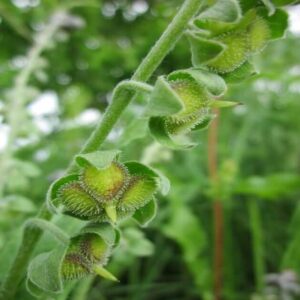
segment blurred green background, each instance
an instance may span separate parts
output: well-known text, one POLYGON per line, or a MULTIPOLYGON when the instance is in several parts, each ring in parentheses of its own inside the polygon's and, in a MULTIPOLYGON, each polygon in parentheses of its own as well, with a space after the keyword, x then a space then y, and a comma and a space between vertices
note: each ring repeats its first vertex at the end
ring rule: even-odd
MULTIPOLYGON (((159 199, 159 213, 154 222, 146 229, 141 229, 131 221, 123 222, 124 236, 122 244, 116 251, 109 266, 121 281, 118 285, 94 277, 83 280, 75 287, 71 283, 63 296, 56 299, 91 300, 103 300, 214 299, 214 228, 213 205, 215 197, 220 197, 224 213, 223 274, 223 298, 231 300, 256 299, 300 299, 300 230, 300 173, 300 103, 299 99, 300 91, 300 8, 296 6, 290 9, 293 22, 286 38, 272 43, 255 60, 261 74, 250 80, 231 87, 225 99, 238 101, 243 104, 231 110, 222 111, 220 118, 218 148, 219 182, 217 187, 211 184, 207 164, 207 130, 196 134, 200 145, 189 151, 177 152, 160 147, 150 138, 144 123, 137 123, 146 99, 139 97, 127 110, 107 141, 105 148, 117 147, 123 149, 123 159, 137 159, 151 164, 160 170, 170 179, 172 186, 169 196, 159 199)), ((129 78, 142 59, 173 17, 182 1, 136 0, 87 1, 33 0, 1 0, 0 5, 0 254, 0 282, 4 278, 19 243, 22 222, 34 214, 43 201, 49 184, 63 173, 73 155, 77 153, 102 115, 115 85, 121 80, 129 78), (60 17, 56 12, 63 8, 68 10, 68 15, 59 29, 46 40, 45 49, 35 60, 26 83, 22 85, 28 64, 37 49, 43 42, 50 24, 60 17)), ((187 41, 183 38, 152 78, 191 65, 187 41)), ((56 217, 56 222, 72 234, 80 225, 70 217, 56 217)), ((46 234, 36 250, 53 247, 54 241, 46 234)), ((23 286, 16 299, 33 299, 23 286)))

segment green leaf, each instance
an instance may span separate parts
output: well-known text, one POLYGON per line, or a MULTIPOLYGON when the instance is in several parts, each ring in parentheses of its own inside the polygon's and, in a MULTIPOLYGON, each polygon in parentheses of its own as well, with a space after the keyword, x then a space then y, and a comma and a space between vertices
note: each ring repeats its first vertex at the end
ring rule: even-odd
POLYGON ((97 151, 89 153, 84 154, 80 154, 75 157, 76 163, 81 167, 89 166, 93 166, 98 169, 103 169, 107 167, 117 158, 121 151, 119 150, 108 150, 104 151, 97 151))
POLYGON ((0 200, 0 205, 1 209, 9 211, 27 213, 31 213, 36 211, 36 207, 34 203, 29 199, 23 196, 19 195, 10 195, 5 197, 0 200))
POLYGON ((150 202, 143 207, 139 209, 134 213, 133 218, 138 222, 140 226, 145 227, 155 218, 157 211, 157 204, 155 199, 153 198, 150 202))
POLYGON ((141 256, 139 257, 149 256, 153 254, 154 250, 154 245, 147 239, 146 239, 144 234, 142 231, 135 227, 129 227, 131 228, 126 228, 124 231, 124 238, 126 242, 128 249, 129 252, 135 256, 141 256))
POLYGON ((146 115, 153 116, 166 116, 171 115, 178 112, 182 110, 184 106, 178 95, 174 92, 169 83, 165 78, 166 77, 160 76, 156 82, 153 92, 152 92, 150 101, 146 109, 146 115))

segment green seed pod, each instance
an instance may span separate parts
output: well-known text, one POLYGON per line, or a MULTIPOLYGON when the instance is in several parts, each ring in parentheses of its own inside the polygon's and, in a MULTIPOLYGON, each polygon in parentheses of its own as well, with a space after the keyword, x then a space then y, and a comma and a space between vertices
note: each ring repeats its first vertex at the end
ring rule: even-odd
POLYGON ((63 279, 64 280, 68 280, 79 279, 90 274, 90 271, 87 265, 87 262, 85 261, 83 256, 75 253, 67 253, 63 261, 61 268, 61 275, 63 279))
POLYGON ((249 48, 250 52, 255 53, 261 51, 266 45, 271 36, 271 32, 266 20, 258 16, 253 23, 249 26, 248 33, 249 48))
POLYGON ((78 182, 74 181, 66 184, 61 187, 58 192, 60 201, 65 207, 65 212, 71 212, 75 215, 86 217, 94 216, 98 215, 101 211, 101 209, 97 202, 94 198, 84 191, 78 182))
POLYGON ((111 250, 109 246, 102 238, 97 235, 92 233, 88 233, 83 236, 80 237, 80 241, 79 242, 80 246, 80 250, 84 257, 91 263, 97 263, 103 265, 107 264, 108 254, 109 254, 111 250))
POLYGON ((83 169, 81 174, 81 178, 82 186, 85 190, 96 198, 100 202, 107 202, 119 198, 127 184, 128 180, 128 172, 124 166, 118 162, 114 161, 107 167, 103 169, 99 169, 92 166, 88 166, 83 169))
POLYGON ((157 189, 157 185, 156 181, 152 178, 143 176, 133 176, 130 181, 129 185, 123 195, 118 205, 119 209, 124 210, 128 210, 130 211, 135 210, 146 205, 152 198, 157 189))
POLYGON ((216 98, 221 96, 226 90, 226 85, 222 78, 214 74, 207 71, 196 69, 189 69, 175 72, 166 77, 160 77, 155 86, 150 99, 149 108, 149 114, 153 116, 150 120, 149 127, 152 134, 159 142, 166 146, 177 149, 182 147, 186 148, 191 146, 191 143, 183 143, 179 141, 180 138, 185 139, 183 135, 190 132, 195 129, 201 129, 201 124, 207 124, 208 116, 210 117, 210 105, 216 98), (169 105, 161 104, 162 101, 169 105))
POLYGON ((61 272, 62 276, 65 280, 76 279, 81 278, 93 272, 93 265, 103 265, 107 263, 108 256, 111 252, 111 246, 107 244, 103 238, 99 235, 94 233, 86 233, 73 238, 72 239, 66 253, 61 266, 61 272))
POLYGON ((248 46, 248 41, 246 31, 240 32, 231 32, 220 36, 215 38, 215 40, 225 45, 225 50, 213 60, 207 63, 207 66, 212 70, 218 73, 228 73, 234 70, 240 66, 247 60, 249 51, 248 46))

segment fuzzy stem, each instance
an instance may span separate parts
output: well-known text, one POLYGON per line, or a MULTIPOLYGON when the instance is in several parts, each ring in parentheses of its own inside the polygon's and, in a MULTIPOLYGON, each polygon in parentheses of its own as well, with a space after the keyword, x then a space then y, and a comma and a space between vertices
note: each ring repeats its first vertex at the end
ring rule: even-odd
MULTIPOLYGON (((169 52, 173 49, 177 42, 184 32, 191 18, 198 12, 203 1, 201 0, 186 0, 181 8, 173 20, 138 68, 132 77, 132 80, 139 81, 147 81, 169 52)), ((15 259, 6 279, 3 284, 0 296, 0 300, 9 300, 13 299, 18 287, 18 285, 23 277, 32 253, 43 231, 36 228, 27 228, 24 232, 22 241, 15 259)), ((135 92, 128 90, 124 90, 109 106, 105 113, 102 121, 97 127, 91 135, 81 152, 88 152, 98 149, 102 144, 135 94, 135 92)), ((51 215, 48 211, 44 203, 37 217, 47 220, 51 219, 51 215)))
MULTIPOLYGON (((201 0, 186 0, 176 16, 148 54, 144 59, 130 80, 139 81, 147 81, 158 67, 169 52, 173 49, 177 42, 184 32, 191 18, 198 12, 203 1, 201 0)), ((122 113, 131 101, 136 93, 134 90, 124 89, 118 93, 118 97, 115 97, 107 109, 102 120, 92 134, 82 149, 80 153, 87 153, 98 149, 102 144, 120 117, 122 113)), ((74 163, 70 166, 70 170, 74 169, 74 163)))
MULTIPOLYGON (((214 199, 213 213, 214 217, 214 299, 219 300, 222 298, 223 276, 223 212, 223 208, 222 203, 220 199, 214 199)), ((219 110, 215 108, 216 117, 209 129, 208 138, 208 164, 210 179, 213 185, 215 187, 218 180, 217 168, 218 170, 218 152, 217 154, 218 136, 219 110)))

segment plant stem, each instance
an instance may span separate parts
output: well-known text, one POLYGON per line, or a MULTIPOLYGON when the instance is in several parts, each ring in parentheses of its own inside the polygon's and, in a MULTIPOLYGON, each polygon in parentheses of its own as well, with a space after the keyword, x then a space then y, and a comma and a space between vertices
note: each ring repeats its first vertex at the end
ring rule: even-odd
MULTIPOLYGON (((198 12, 203 1, 201 0, 186 0, 177 14, 166 30, 145 58, 132 77, 132 80, 141 81, 147 81, 166 56, 174 47, 177 42, 184 32, 191 18, 198 12)), ((0 296, 0 300, 9 300, 13 299, 18 287, 18 285, 23 277, 32 253, 42 233, 39 229, 33 228, 27 228, 24 232, 22 241, 15 259, 6 279, 3 284, 0 296)), ((95 150, 99 148, 120 117, 122 113, 134 96, 135 92, 124 90, 107 109, 105 113, 102 121, 97 127, 91 135, 81 152, 87 152, 95 150)), ((51 219, 51 216, 47 209, 46 204, 44 204, 41 209, 38 217, 47 220, 51 219)), ((69 170, 73 170, 72 165, 69 170)))
MULTIPOLYGON (((220 300, 222 296, 223 276, 223 207, 220 199, 214 199, 213 213, 214 217, 214 290, 215 300, 220 300)), ((218 140, 219 110, 216 109, 215 112, 217 116, 211 125, 209 129, 208 138, 208 155, 209 171, 210 179, 214 187, 215 187, 218 180, 218 176, 217 172, 218 166, 218 155, 217 150, 218 140)))
POLYGON ((261 292, 264 287, 264 280, 265 268, 263 248, 263 242, 262 229, 261 218, 258 203, 256 199, 250 199, 248 203, 248 208, 250 225, 251 229, 252 239, 252 249, 254 265, 255 274, 255 278, 256 288, 257 292, 261 292))
MULTIPOLYGON (((150 51, 132 76, 131 80, 140 81, 147 81, 158 67, 169 52, 173 49, 177 42, 184 32, 190 20, 199 10, 203 0, 186 0, 180 10, 161 37, 150 51)), ((84 153, 96 150, 100 147, 120 117, 122 113, 134 97, 135 93, 133 90, 123 90, 108 107, 103 117, 102 121, 94 131, 80 152, 84 153)), ((74 164, 71 164, 70 170, 74 169, 74 164)))

